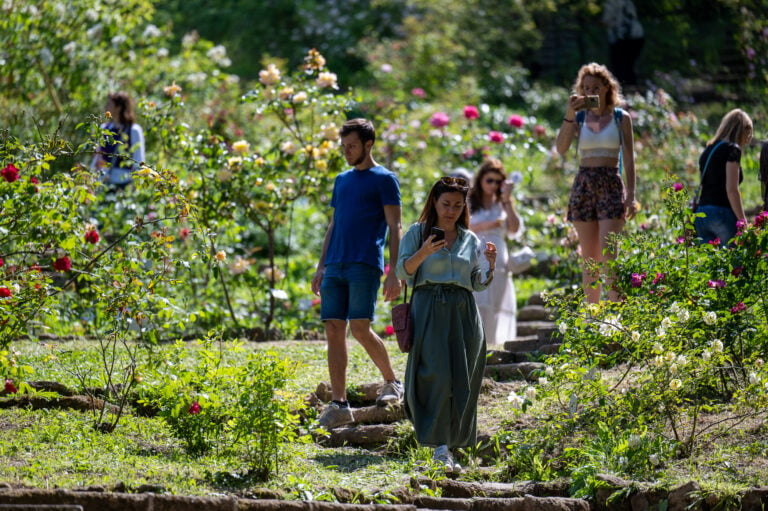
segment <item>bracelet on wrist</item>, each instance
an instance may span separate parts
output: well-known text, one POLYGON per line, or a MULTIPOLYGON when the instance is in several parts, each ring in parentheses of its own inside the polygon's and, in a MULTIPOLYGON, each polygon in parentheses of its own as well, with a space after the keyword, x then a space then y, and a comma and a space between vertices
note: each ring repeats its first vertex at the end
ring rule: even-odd
POLYGON ((573 123, 574 121, 575 120, 569 119, 568 119, 564 117, 563 120, 564 122, 573 123))

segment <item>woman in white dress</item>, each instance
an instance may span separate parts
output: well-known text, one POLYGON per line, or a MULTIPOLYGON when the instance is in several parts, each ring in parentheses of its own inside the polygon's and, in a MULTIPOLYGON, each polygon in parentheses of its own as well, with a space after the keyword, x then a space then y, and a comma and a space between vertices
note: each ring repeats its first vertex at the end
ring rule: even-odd
POLYGON ((516 319, 517 309, 514 285, 511 276, 506 271, 509 255, 506 239, 510 237, 516 238, 522 233, 523 227, 521 219, 515 208, 511 193, 513 185, 506 177, 501 161, 492 157, 484 161, 477 172, 469 197, 470 209, 470 228, 484 242, 493 242, 497 248, 497 276, 487 290, 475 293, 476 301, 482 320, 488 344, 501 344, 516 337, 516 319))

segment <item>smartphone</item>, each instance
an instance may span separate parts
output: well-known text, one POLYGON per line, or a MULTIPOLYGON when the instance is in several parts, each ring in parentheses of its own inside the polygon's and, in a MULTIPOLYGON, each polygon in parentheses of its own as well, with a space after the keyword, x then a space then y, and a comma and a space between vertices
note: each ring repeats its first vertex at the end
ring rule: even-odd
POLYGON ((584 97, 584 109, 595 109, 600 107, 600 97, 597 95, 589 95, 584 97))
POLYGON ((445 239, 445 231, 442 229, 436 227, 432 227, 430 233, 430 234, 434 236, 432 242, 435 242, 440 241, 445 239))

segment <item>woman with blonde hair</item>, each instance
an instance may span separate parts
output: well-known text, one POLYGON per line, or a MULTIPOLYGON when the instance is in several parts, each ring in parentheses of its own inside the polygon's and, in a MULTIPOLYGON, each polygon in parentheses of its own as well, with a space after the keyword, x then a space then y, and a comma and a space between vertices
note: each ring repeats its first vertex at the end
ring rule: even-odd
MULTIPOLYGON (((584 262, 582 277, 582 285, 588 303, 595 303, 600 301, 601 288, 597 281, 599 276, 592 270, 592 263, 603 264, 607 258, 613 258, 614 254, 607 242, 612 234, 621 232, 626 220, 633 218, 639 206, 635 200, 635 170, 633 133, 630 115, 619 106, 622 100, 619 83, 605 66, 591 62, 581 67, 573 87, 574 93, 569 97, 566 112, 556 140, 556 149, 562 156, 566 153, 575 137, 579 154, 579 170, 574 180, 569 200, 567 217, 577 231, 581 256, 584 262), (623 161, 623 181, 618 164, 623 161)), ((611 285, 612 277, 607 275, 608 298, 614 302, 619 298, 611 285)))
POLYGON ((522 232, 522 221, 515 207, 512 193, 513 183, 507 179, 502 162, 495 158, 489 158, 482 163, 473 182, 473 186, 469 194, 470 218, 470 229, 484 242, 492 242, 497 248, 498 273, 488 290, 474 294, 482 319, 488 344, 499 344, 516 337, 516 320, 517 308, 514 284, 511 277, 506 271, 509 255, 507 244, 507 237, 518 237, 522 232))
POLYGON ((747 222, 739 186, 743 178, 740 162, 742 147, 752 141, 753 125, 749 116, 742 109, 733 109, 724 116, 717 131, 700 156, 699 162, 701 177, 701 188, 696 213, 705 213, 705 217, 697 217, 694 222, 695 230, 702 243, 714 242, 723 247, 737 234, 737 221, 747 222))

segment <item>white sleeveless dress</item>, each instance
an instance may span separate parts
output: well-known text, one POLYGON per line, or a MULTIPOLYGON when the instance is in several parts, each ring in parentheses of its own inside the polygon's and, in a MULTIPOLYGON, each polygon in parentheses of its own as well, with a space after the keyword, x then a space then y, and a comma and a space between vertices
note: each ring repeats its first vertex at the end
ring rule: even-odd
MULTIPOLYGON (((475 292, 475 298, 482 320, 486 336, 487 344, 501 344, 516 337, 516 319, 517 309, 515 289, 511 274, 506 270, 508 263, 509 253, 507 245, 506 222, 507 215, 500 203, 496 202, 490 209, 480 209, 471 214, 470 224, 497 220, 502 218, 502 226, 497 228, 476 233, 482 242, 482 251, 485 247, 485 242, 493 242, 497 248, 497 255, 494 279, 488 289, 480 292, 475 292)), ((488 262, 483 255, 479 257, 484 276, 488 266, 488 262)), ((517 232, 510 237, 517 238, 523 231, 521 219, 521 225, 517 232)))

